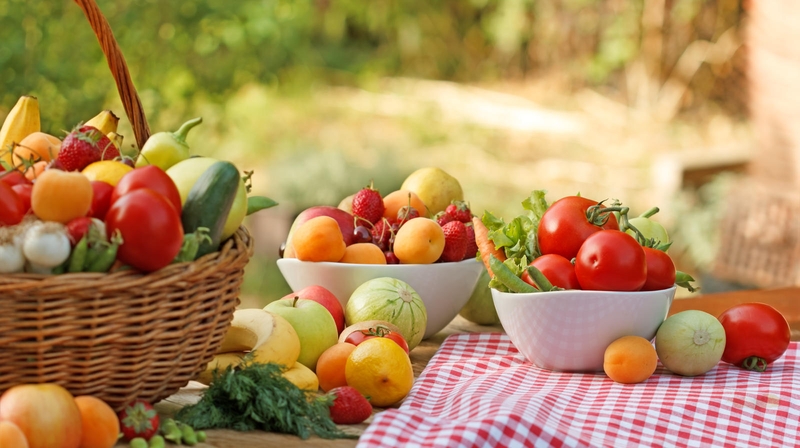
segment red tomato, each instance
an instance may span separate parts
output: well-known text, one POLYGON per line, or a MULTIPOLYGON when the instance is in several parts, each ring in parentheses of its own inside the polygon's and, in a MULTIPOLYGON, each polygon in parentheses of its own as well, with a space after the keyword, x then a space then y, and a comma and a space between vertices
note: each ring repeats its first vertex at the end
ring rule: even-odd
POLYGON ((598 222, 590 222, 587 216, 587 210, 598 203, 587 198, 576 196, 567 196, 553 203, 542 216, 538 226, 538 241, 541 254, 558 254, 569 260, 575 257, 584 241, 592 234, 603 229, 619 230, 618 223, 615 216, 610 213, 603 215, 608 218, 604 223, 598 222))
POLYGON ((581 247, 576 256, 575 269, 579 283, 584 290, 636 291, 641 289, 647 278, 647 265, 644 250, 632 236, 618 230, 601 230, 589 236, 581 247))
POLYGON ((87 216, 97 218, 103 221, 111 203, 111 199, 114 188, 112 185, 102 181, 92 181, 91 184, 93 190, 92 203, 89 212, 87 216))
POLYGON ((643 247, 646 259, 647 269, 647 278, 641 290, 647 291, 665 289, 672 287, 676 279, 676 268, 671 258, 666 252, 653 248, 643 247))
POLYGON ((721 360, 749 370, 766 371, 767 365, 780 358, 788 348, 791 334, 791 329, 786 319, 778 310, 767 304, 754 302, 736 305, 728 309, 719 316, 719 320, 725 330, 726 338, 725 348, 721 360))
POLYGON ((165 171, 154 165, 148 165, 130 171, 121 178, 114 190, 111 197, 111 203, 112 205, 121 197, 131 191, 142 188, 147 188, 159 193, 168 199, 180 216, 182 208, 180 194, 174 182, 165 171))
POLYGON ((31 206, 31 196, 33 188, 33 184, 18 184, 11 187, 14 191, 22 200, 24 213, 26 213, 30 210, 31 206))
POLYGON ((0 421, 10 421, 18 426, 25 434, 29 447, 74 448, 78 448, 81 442, 82 428, 82 421, 80 411, 74 400, 73 396, 64 388, 55 384, 28 384, 11 387, 0 398, 0 421))
MULTIPOLYGON (((575 273, 575 268, 569 260, 560 255, 554 254, 547 254, 534 259, 528 266, 533 266, 540 270, 545 277, 555 286, 566 289, 581 289, 579 282, 575 273)), ((521 276, 522 280, 531 285, 537 287, 534 281, 531 279, 526 269, 521 276)))
POLYGON ((20 223, 26 212, 23 199, 14 191, 10 185, 0 181, 0 225, 14 225, 20 223))
POLYGON ((13 169, 10 171, 0 172, 0 181, 10 186, 22 184, 31 184, 32 182, 26 178, 24 174, 19 171, 13 169))
POLYGON ((401 334, 392 331, 387 327, 380 325, 375 325, 377 326, 362 330, 354 331, 347 336, 344 342, 350 343, 357 346, 362 342, 369 339, 377 337, 385 337, 395 342, 407 353, 409 353, 409 348, 407 342, 401 334))
POLYGON ((179 252, 183 241, 183 232, 180 215, 164 196, 148 188, 140 188, 126 194, 115 201, 107 212, 105 221, 109 239, 119 229, 124 242, 119 246, 117 258, 124 263, 142 271, 151 272, 167 266, 179 252))

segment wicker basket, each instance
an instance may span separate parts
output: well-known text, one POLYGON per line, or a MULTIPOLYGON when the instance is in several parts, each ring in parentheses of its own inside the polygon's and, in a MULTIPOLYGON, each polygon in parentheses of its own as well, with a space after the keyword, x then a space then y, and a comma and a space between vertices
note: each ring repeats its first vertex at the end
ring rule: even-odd
MULTIPOLYGON (((238 295, 246 265, 253 252, 253 242, 246 228, 240 227, 235 235, 223 244, 220 250, 192 262, 175 264, 149 274, 127 271, 105 274, 85 273, 50 276, 28 274, 0 275, 0 391, 25 383, 58 383, 76 395, 88 394, 104 400, 117 410, 135 397, 155 402, 176 392, 199 373, 214 356, 229 325, 234 311, 239 302, 238 295)), ((123 58, 109 27, 93 0, 74 0, 82 7, 100 42, 118 87, 127 114, 134 128, 140 148, 149 135, 146 119, 123 58)))

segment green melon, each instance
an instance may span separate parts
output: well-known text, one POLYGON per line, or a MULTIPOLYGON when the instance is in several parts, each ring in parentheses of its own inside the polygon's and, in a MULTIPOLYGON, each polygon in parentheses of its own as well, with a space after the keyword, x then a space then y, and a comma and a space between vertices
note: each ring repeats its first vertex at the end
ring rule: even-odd
POLYGON ((380 320, 390 322, 399 328, 410 349, 416 347, 421 341, 425 332, 427 323, 427 313, 424 303, 416 291, 406 282, 390 277, 382 277, 367 281, 358 287, 351 295, 345 308, 345 318, 348 325, 369 320, 380 320))

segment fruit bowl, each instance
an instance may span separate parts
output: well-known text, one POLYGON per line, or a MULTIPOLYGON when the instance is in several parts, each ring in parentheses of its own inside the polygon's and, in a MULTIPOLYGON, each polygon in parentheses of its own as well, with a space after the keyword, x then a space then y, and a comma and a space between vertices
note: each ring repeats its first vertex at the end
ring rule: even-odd
POLYGON ((282 258, 277 261, 279 269, 293 291, 297 291, 308 286, 315 285, 323 286, 334 294, 344 307, 355 289, 368 280, 383 277, 392 277, 406 282, 419 294, 425 305, 427 313, 427 326, 423 338, 427 338, 442 330, 459 312, 470 298, 484 265, 475 259, 469 259, 458 262, 426 264, 394 264, 390 265, 341 263, 335 262, 309 262, 291 258, 282 258))
POLYGON ((606 347, 621 336, 636 335, 652 340, 659 326, 665 319, 675 295, 676 286, 665 290, 626 292, 576 290, 529 293, 506 293, 491 289, 493 300, 502 325, 514 345, 526 359, 538 367, 549 370, 577 372, 584 371, 603 371, 603 360, 606 347))

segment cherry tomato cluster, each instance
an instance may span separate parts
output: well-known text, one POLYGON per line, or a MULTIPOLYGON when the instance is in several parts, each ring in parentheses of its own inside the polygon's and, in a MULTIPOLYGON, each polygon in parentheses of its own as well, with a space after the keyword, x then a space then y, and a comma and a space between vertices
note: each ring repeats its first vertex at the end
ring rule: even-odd
MULTIPOLYGON (((657 247, 649 247, 643 235, 641 239, 644 245, 632 235, 620 229, 620 220, 627 228, 627 215, 618 219, 612 212, 627 213, 627 209, 616 207, 606 207, 596 201, 578 196, 567 196, 553 203, 541 217, 537 231, 538 245, 542 255, 534 259, 529 265, 536 268, 556 287, 566 289, 629 291, 666 289, 674 285, 676 278, 675 266, 668 254, 657 247)), ((540 287, 527 271, 522 274, 522 280, 538 289, 540 287)))

